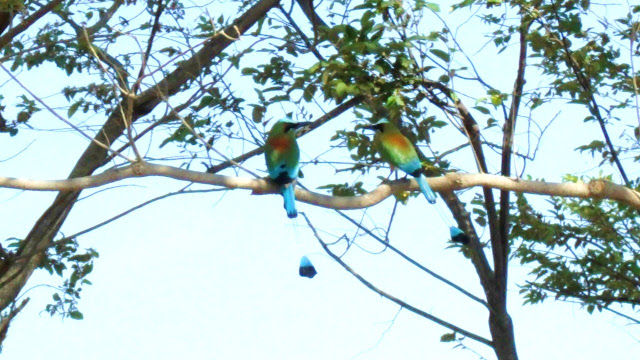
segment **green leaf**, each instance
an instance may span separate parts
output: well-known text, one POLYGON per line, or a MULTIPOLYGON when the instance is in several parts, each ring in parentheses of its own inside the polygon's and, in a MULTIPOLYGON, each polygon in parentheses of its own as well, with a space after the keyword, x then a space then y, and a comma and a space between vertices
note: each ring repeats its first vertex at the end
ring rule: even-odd
POLYGON ((314 95, 317 90, 317 86, 313 84, 309 84, 305 89, 303 93, 303 97, 305 101, 310 102, 312 101, 314 95))
POLYGON ((31 115, 29 112, 25 111, 21 111, 17 116, 17 122, 21 123, 25 123, 30 119, 31 115))
POLYGON ((77 320, 81 320, 84 318, 82 313, 80 311, 76 310, 69 312, 69 317, 72 319, 77 320))
POLYGON ((448 63, 449 62, 450 62, 450 54, 442 50, 436 49, 431 49, 430 52, 442 60, 448 63))
POLYGON ((340 81, 339 81, 335 87, 335 90, 336 94, 338 97, 342 97, 346 95, 348 88, 348 87, 344 82, 340 81))
POLYGON ((440 12, 440 8, 439 4, 435 3, 433 3, 427 2, 425 5, 426 8, 428 8, 434 12, 440 12))
POLYGON ((452 342, 456 340, 456 333, 454 332, 452 333, 447 333, 441 336, 440 342, 452 342))
POLYGON ((78 109, 82 102, 83 101, 79 101, 73 104, 72 104, 68 110, 67 116, 70 117, 72 117, 78 109))
POLYGON ((265 111, 266 111, 266 108, 262 106, 254 106, 252 113, 252 119, 255 123, 259 123, 263 120, 265 111))
POLYGON ((257 69, 253 68, 243 68, 241 71, 242 75, 250 75, 259 73, 259 71, 257 69))
POLYGON ((92 255, 90 254, 82 254, 78 255, 70 256, 69 261, 86 262, 91 260, 92 259, 92 255))
POLYGON ((576 150, 580 150, 578 151, 583 152, 587 151, 590 152, 592 156, 597 152, 601 152, 605 149, 606 145, 603 141, 597 140, 593 141, 587 145, 583 145, 576 148, 576 150))
POLYGON ((479 111, 484 114, 489 115, 490 113, 490 112, 487 108, 480 106, 474 106, 473 108, 479 111))

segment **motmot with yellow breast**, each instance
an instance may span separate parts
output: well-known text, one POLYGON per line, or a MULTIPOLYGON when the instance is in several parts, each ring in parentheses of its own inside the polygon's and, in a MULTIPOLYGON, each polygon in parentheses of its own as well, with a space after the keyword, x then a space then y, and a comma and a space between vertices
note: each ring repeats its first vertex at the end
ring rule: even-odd
MULTIPOLYGON (((430 204, 436 204, 437 200, 437 196, 428 183, 422 169, 422 165, 414 146, 408 138, 404 136, 396 125, 383 118, 375 124, 366 126, 363 128, 372 129, 376 131, 373 142, 374 146, 380 154, 382 159, 390 165, 392 169, 397 168, 414 177, 416 180, 422 193, 430 204)), ((458 228, 452 225, 445 218, 441 212, 437 209, 443 220, 449 224, 452 241, 465 244, 469 242, 469 238, 458 228)))

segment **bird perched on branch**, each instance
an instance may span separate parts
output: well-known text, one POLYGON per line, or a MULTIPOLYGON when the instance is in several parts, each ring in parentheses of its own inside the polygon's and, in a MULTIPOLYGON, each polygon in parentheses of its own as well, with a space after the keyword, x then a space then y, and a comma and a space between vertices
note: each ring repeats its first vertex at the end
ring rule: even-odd
POLYGON ((422 170, 421 162, 413 145, 408 138, 406 138, 394 124, 385 119, 383 119, 373 125, 365 126, 365 128, 377 130, 374 137, 374 146, 378 151, 385 162, 389 163, 392 169, 397 168, 410 175, 414 176, 419 186, 422 193, 430 204, 436 204, 436 195, 430 187, 422 170))
MULTIPOLYGON (((385 119, 383 119, 372 125, 368 125, 363 128, 367 129, 371 129, 376 131, 374 138, 374 146, 380 154, 383 160, 388 163, 392 169, 398 168, 409 175, 413 176, 416 180, 422 193, 430 204, 437 204, 437 196, 428 183, 422 169, 422 165, 414 146, 409 139, 402 134, 397 126, 385 119)), ((469 242, 469 238, 458 228, 450 224, 436 206, 436 208, 443 220, 449 224, 452 241, 465 244, 469 242)))
POLYGON ((265 158, 269 176, 275 183, 279 185, 284 201, 284 207, 289 218, 293 218, 297 217, 297 211, 295 205, 294 180, 298 177, 300 152, 296 139, 296 129, 311 124, 308 122, 295 123, 289 116, 276 122, 271 129, 268 136, 264 147, 265 153, 265 158))

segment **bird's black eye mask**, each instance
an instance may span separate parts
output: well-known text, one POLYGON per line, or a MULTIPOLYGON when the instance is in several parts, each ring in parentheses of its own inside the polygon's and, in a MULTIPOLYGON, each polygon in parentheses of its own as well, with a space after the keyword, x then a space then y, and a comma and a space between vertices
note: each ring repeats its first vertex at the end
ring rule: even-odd
POLYGON ((296 129, 312 124, 309 122, 301 122, 297 123, 285 123, 284 128, 284 132, 286 133, 291 130, 296 130, 296 129))
POLYGON ((284 131, 285 133, 291 130, 295 130, 295 124, 291 123, 285 123, 284 127, 284 131))
POLYGON ((374 124, 370 125, 366 125, 361 128, 366 129, 377 131, 379 131, 383 132, 384 130, 384 124, 374 124))

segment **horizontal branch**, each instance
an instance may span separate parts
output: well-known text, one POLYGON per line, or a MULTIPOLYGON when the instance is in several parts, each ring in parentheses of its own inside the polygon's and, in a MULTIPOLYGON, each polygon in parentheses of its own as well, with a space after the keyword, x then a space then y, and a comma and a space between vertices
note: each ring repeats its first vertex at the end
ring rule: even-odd
MULTIPOLYGON (((170 166, 145 163, 136 163, 132 165, 108 171, 97 175, 59 180, 35 180, 4 177, 0 177, 0 188, 9 188, 38 191, 74 191, 101 186, 128 178, 158 176, 197 183, 221 186, 230 189, 243 189, 252 190, 254 194, 270 194, 279 192, 276 186, 268 180, 219 175, 182 169, 170 166)), ((588 183, 557 183, 538 181, 531 181, 487 174, 472 174, 450 173, 440 177, 427 178, 430 185, 435 191, 452 191, 481 186, 522 193, 567 197, 612 199, 625 203, 640 210, 640 193, 623 186, 602 180, 593 180, 588 183)), ((297 200, 322 207, 345 210, 366 208, 378 204, 395 193, 408 190, 419 191, 417 183, 412 179, 402 179, 381 184, 371 192, 359 196, 347 197, 331 196, 308 191, 297 187, 295 191, 297 200)))

